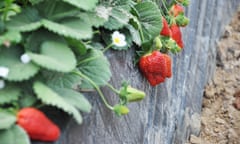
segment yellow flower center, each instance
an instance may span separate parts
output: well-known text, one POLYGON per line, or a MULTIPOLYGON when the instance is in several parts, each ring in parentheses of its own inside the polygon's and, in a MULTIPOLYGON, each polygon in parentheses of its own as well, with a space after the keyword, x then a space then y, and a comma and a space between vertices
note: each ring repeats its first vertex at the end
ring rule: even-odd
POLYGON ((114 43, 118 43, 116 44, 120 43, 120 39, 118 38, 114 38, 114 43))

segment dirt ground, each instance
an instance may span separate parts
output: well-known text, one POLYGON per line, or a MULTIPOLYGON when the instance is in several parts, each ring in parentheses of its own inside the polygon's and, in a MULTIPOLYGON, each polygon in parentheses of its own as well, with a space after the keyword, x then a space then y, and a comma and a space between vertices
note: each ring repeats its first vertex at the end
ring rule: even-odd
POLYGON ((226 28, 225 34, 221 39, 218 44, 217 65, 215 74, 213 80, 206 86, 204 96, 202 109, 201 126, 201 132, 199 137, 191 136, 190 141, 191 143, 200 144, 240 144, 240 8, 237 14, 235 15, 230 24, 226 28))

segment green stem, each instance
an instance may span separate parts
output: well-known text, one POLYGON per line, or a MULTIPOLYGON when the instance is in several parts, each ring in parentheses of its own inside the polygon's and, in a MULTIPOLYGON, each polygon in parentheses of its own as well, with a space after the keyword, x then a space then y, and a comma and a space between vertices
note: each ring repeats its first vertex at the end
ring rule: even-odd
POLYGON ((166 5, 166 0, 162 0, 162 2, 163 6, 167 13, 168 15, 169 13, 169 11, 166 5))
POLYGON ((145 40, 144 35, 142 29, 142 28, 141 26, 139 30, 140 36, 142 42, 143 44, 145 40))
POLYGON ((99 30, 95 30, 94 32, 93 30, 93 34, 100 34, 100 31, 99 30))
POLYGON ((113 46, 115 44, 112 43, 110 44, 105 48, 102 50, 103 53, 113 46))
POLYGON ((178 2, 175 0, 174 0, 170 3, 169 7, 171 7, 178 2))
POLYGON ((115 109, 109 104, 108 104, 107 100, 106 100, 104 95, 100 89, 94 81, 93 81, 88 77, 82 73, 78 71, 73 71, 73 73, 83 78, 89 82, 90 82, 90 83, 96 90, 100 96, 106 107, 110 109, 111 110, 115 109))
POLYGON ((107 85, 111 90, 117 94, 119 94, 121 93, 110 84, 108 82, 107 85))

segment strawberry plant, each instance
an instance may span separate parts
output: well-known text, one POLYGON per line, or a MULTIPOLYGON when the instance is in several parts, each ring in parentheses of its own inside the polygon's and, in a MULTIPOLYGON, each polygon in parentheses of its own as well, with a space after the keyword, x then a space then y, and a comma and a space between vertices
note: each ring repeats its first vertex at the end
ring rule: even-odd
POLYGON ((30 139, 44 141, 54 141, 58 139, 60 134, 59 128, 41 112, 41 107, 54 107, 61 110, 74 118, 78 124, 82 123, 82 112, 88 113, 92 110, 90 102, 85 97, 83 92, 90 91, 95 91, 98 93, 106 107, 118 115, 121 116, 129 113, 128 103, 142 100, 145 96, 144 92, 135 88, 123 81, 121 88, 116 88, 109 84, 112 74, 109 59, 105 56, 105 52, 110 49, 114 52, 130 49, 133 45, 138 48, 136 61, 140 60, 139 65, 141 70, 153 87, 164 81, 166 77, 170 78, 172 74, 171 63, 171 58, 166 54, 169 52, 176 53, 180 51, 182 47, 179 43, 181 37, 179 28, 178 34, 172 30, 174 26, 186 26, 188 22, 184 16, 184 12, 179 13, 183 17, 178 17, 175 12, 171 12, 171 7, 176 4, 186 6, 189 1, 173 1, 169 4, 164 0, 161 3, 162 7, 159 7, 157 1, 114 0, 116 1, 99 0, 2 0, 0 3, 0 115, 0 138, 2 143, 7 144, 17 143, 26 144, 30 144, 30 139), (112 90, 119 99, 119 102, 115 104, 109 104, 101 90, 100 87, 107 87, 112 90), (41 123, 47 124, 50 129, 50 133, 45 133, 42 127, 40 128, 41 123))

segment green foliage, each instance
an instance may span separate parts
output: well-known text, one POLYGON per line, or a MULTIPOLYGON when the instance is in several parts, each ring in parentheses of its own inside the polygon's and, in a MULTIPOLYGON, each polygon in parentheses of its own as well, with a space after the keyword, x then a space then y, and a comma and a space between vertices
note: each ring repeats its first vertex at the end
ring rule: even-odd
POLYGON ((0 110, 0 123, 1 123, 0 127, 0 131, 3 129, 7 129, 11 127, 16 121, 16 116, 13 115, 5 112, 1 112, 0 110))
POLYGON ((30 31, 32 31, 37 29, 41 26, 40 17, 37 10, 33 8, 28 7, 24 9, 23 9, 21 13, 13 17, 12 17, 10 21, 8 21, 6 25, 9 30, 25 32, 30 31))
POLYGON ((14 101, 18 100, 19 96, 20 96, 20 92, 21 92, 19 88, 15 86, 9 85, 7 85, 4 89, 0 90, 0 105, 4 104, 8 104, 13 102, 14 101))
POLYGON ((32 63, 31 62, 26 64, 22 63, 20 60, 21 55, 24 53, 21 49, 20 47, 12 47, 8 48, 4 48, 1 50, 0 61, 1 65, 5 66, 9 68, 9 73, 6 79, 10 81, 20 81, 27 80, 34 76, 39 71, 39 67, 32 63))
POLYGON ((15 31, 7 31, 7 32, 0 36, 0 45, 6 44, 5 43, 5 42, 18 43, 21 41, 21 34, 19 32, 15 31))
POLYGON ((90 25, 79 19, 73 18, 75 19, 66 19, 60 23, 56 23, 48 20, 42 20, 42 25, 50 31, 52 31, 60 35, 62 35, 66 37, 69 37, 74 38, 79 40, 84 39, 91 38, 92 36, 92 32, 91 25, 90 25), (81 29, 78 28, 81 27, 81 29))
POLYGON ((96 4, 97 4, 98 0, 62 0, 73 5, 82 9, 86 10, 90 10, 94 8, 95 8, 96 4))
POLYGON ((47 84, 48 85, 54 87, 52 86, 56 87, 56 86, 60 88, 65 88, 74 89, 76 88, 81 84, 82 78, 74 74, 70 73, 59 73, 47 71, 48 72, 44 72, 44 78, 47 84))
MULTIPOLYGON (((86 55, 79 58, 79 61, 77 67, 79 71, 80 71, 89 78, 93 80, 94 80, 95 83, 100 86, 106 85, 108 81, 109 81, 111 76, 110 65, 107 59, 103 54, 101 51, 97 50, 91 49, 86 55)), ((80 86, 81 88, 86 89, 93 88, 91 84, 88 81, 84 80, 80 86)))
POLYGON ((45 0, 29 0, 29 3, 30 1, 33 5, 43 1, 45 0))
POLYGON ((134 6, 134 8, 136 12, 137 15, 136 15, 139 21, 138 24, 141 24, 138 26, 140 30, 141 28, 142 30, 144 35, 145 41, 148 40, 152 39, 159 35, 160 31, 162 28, 162 20, 161 13, 156 4, 152 2, 143 2, 134 6))
POLYGON ((68 48, 66 44, 52 41, 46 41, 41 45, 41 49, 40 54, 31 53, 31 52, 28 53, 31 58, 32 58, 33 62, 47 69, 53 70, 61 72, 69 72, 74 69, 76 64, 76 60, 74 55, 70 48, 68 48), (64 60, 63 57, 62 57, 64 54, 64 60))
POLYGON ((10 128, 5 130, 0 130, 0 135, 1 143, 4 144, 31 144, 29 138, 27 134, 20 126, 14 125, 10 128))
POLYGON ((129 16, 130 14, 125 10, 121 7, 113 7, 110 13, 109 18, 109 19, 104 25, 105 28, 110 30, 114 30, 122 28, 126 25, 127 25, 129 20, 129 16))
POLYGON ((90 112, 91 108, 91 104, 88 101, 82 94, 71 89, 63 88, 55 88, 57 87, 54 88, 58 94, 62 96, 62 97, 65 101, 73 106, 79 110, 83 111, 84 112, 90 112))
MULTIPOLYGON (((143 51, 147 51, 146 47, 151 47, 153 39, 158 36, 162 27, 161 14, 159 8, 155 3, 150 1, 138 2, 131 0, 63 0, 24 0, 20 1, 10 0, 6 0, 0 2, 0 42, 0 65, 9 68, 9 74, 5 77, 0 77, 0 81, 4 81, 5 87, 0 88, 0 143, 9 144, 30 144, 30 140, 25 131, 15 124, 17 118, 7 113, 7 111, 14 112, 24 107, 32 107, 48 105, 55 107, 62 110, 72 116, 79 124, 82 123, 82 117, 79 111, 86 112, 90 112, 92 107, 89 101, 78 91, 85 90, 96 90, 107 107, 114 111, 114 107, 108 104, 100 88, 107 85, 112 76, 111 71, 110 63, 104 53, 109 47, 115 50, 126 50, 134 44, 142 47, 143 51), (113 31, 119 31, 125 39, 127 45, 120 46, 113 42, 112 37, 113 31), (21 60, 22 54, 26 54, 30 57, 30 61, 25 63, 21 60)), ((125 104, 116 104, 115 109, 120 115, 130 112, 125 104)), ((113 91, 118 94, 120 93, 112 87, 113 91)))
POLYGON ((75 106, 69 103, 56 92, 52 89, 41 82, 35 82, 33 86, 33 88, 38 98, 46 104, 49 105, 54 106, 60 109, 61 109, 67 113, 73 116, 74 118, 79 124, 82 123, 82 117, 75 106))

